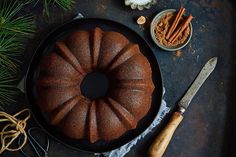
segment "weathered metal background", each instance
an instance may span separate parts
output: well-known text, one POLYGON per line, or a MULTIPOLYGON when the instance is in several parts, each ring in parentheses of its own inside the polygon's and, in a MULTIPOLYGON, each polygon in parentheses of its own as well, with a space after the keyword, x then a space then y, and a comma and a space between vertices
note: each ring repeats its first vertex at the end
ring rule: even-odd
MULTIPOLYGON (((128 153, 127 157, 131 156, 142 157, 147 156, 147 150, 154 138, 165 125, 169 117, 176 107, 176 103, 181 97, 194 79, 201 68, 208 59, 214 56, 218 56, 218 64, 216 69, 200 90, 192 102, 190 107, 185 116, 184 120, 176 132, 164 156, 167 157, 215 157, 236 156, 236 82, 236 8, 235 1, 223 0, 158 0, 157 4, 149 10, 141 11, 134 11, 124 5, 123 0, 77 0, 76 5, 72 11, 64 12, 56 8, 51 8, 51 18, 42 17, 41 7, 37 7, 32 10, 30 6, 25 9, 25 12, 32 12, 35 16, 38 28, 36 35, 32 40, 28 42, 25 54, 22 58, 23 65, 19 75, 19 79, 25 74, 29 61, 33 54, 35 49, 47 33, 57 26, 74 17, 79 11, 86 17, 102 17, 118 21, 134 29, 145 38, 151 45, 162 70, 164 83, 166 90, 165 98, 168 104, 172 109, 170 113, 159 126, 128 153), (194 28, 193 36, 189 45, 181 51, 181 56, 177 56, 173 53, 163 51, 155 46, 149 34, 149 26, 140 27, 135 23, 135 19, 141 15, 147 16, 149 21, 159 12, 164 9, 173 8, 178 8, 182 5, 187 8, 188 13, 192 13, 195 18, 192 23, 194 28)), ((88 157, 94 155, 76 151, 66 147, 59 143, 52 141, 49 156, 56 157, 88 157)), ((6 111, 13 113, 25 107, 25 99, 24 94, 20 94, 17 104, 6 107, 6 111)), ((22 156, 19 152, 12 153, 6 152, 1 156, 8 157, 22 156)), ((32 125, 35 125, 32 119, 32 125)))

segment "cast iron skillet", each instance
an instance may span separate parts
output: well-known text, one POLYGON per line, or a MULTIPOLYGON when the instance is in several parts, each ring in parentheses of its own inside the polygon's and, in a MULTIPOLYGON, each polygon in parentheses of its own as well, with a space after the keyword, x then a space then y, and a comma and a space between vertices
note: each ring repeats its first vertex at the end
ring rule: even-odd
POLYGON ((76 149, 85 151, 98 153, 110 151, 119 147, 127 143, 142 133, 153 121, 159 110, 162 98, 162 79, 160 69, 156 59, 151 49, 145 40, 134 31, 131 29, 119 23, 110 20, 102 19, 89 18, 87 19, 77 19, 67 23, 59 27, 49 34, 46 38, 40 45, 36 51, 31 62, 27 73, 25 85, 27 101, 30 106, 34 117, 38 124, 52 137, 62 143, 68 146, 72 147, 76 149), (67 137, 55 129, 53 126, 49 125, 48 121, 43 112, 41 112, 36 100, 37 98, 35 87, 35 83, 38 77, 39 71, 39 65, 42 58, 44 56, 54 47, 54 41, 61 40, 67 36, 71 32, 76 29, 91 30, 96 27, 100 27, 105 31, 116 31, 121 33, 125 35, 131 42, 139 44, 141 51, 148 59, 151 65, 153 73, 153 80, 156 88, 153 94, 152 106, 150 110, 146 116, 139 122, 137 128, 126 133, 121 137, 117 139, 108 142, 104 141, 99 141, 93 144, 90 143, 86 140, 77 140, 71 139, 67 137))

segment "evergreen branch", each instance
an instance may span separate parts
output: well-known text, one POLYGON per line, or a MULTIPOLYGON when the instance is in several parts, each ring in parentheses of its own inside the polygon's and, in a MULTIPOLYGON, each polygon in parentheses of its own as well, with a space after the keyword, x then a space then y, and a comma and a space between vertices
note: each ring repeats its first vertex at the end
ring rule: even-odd
POLYGON ((54 4, 55 4, 61 7, 62 9, 66 10, 70 10, 75 2, 73 1, 75 0, 43 0, 43 5, 44 7, 43 12, 45 16, 46 14, 49 18, 49 5, 54 4))
POLYGON ((35 27, 34 21, 32 16, 28 15, 17 17, 16 18, 17 13, 21 10, 24 5, 23 3, 20 4, 16 1, 12 1, 2 0, 4 1, 0 2, 0 31, 4 31, 4 32, 12 35, 15 34, 25 37, 30 37, 34 33, 35 27))
MULTIPOLYGON (((49 11, 49 6, 52 5, 57 5, 63 9, 65 10, 69 10, 74 6, 72 5, 76 2, 73 0, 42 0, 43 6, 43 14, 47 16, 48 18, 50 14, 49 11)), ((36 4, 40 1, 38 0, 37 0, 36 4)))
POLYGON ((65 10, 67 10, 71 9, 74 3, 74 1, 72 0, 54 0, 54 4, 55 3, 59 6, 65 10))
POLYGON ((21 53, 23 50, 23 45, 21 41, 17 38, 14 36, 8 34, 2 33, 0 35, 0 66, 3 67, 10 69, 10 70, 15 71, 17 68, 17 61, 19 64, 19 62, 16 58, 16 57, 21 55, 21 53))
POLYGON ((14 102, 14 97, 17 93, 17 91, 14 85, 13 85, 16 80, 9 72, 8 70, 2 67, 0 67, 0 105, 1 107, 11 102, 14 102))
POLYGON ((69 10, 72 9, 73 6, 75 2, 75 0, 17 0, 20 4, 24 3, 23 4, 35 3, 34 6, 35 6, 39 3, 43 5, 43 14, 47 16, 48 17, 50 16, 49 9, 50 6, 52 5, 56 5, 60 7, 65 10, 69 10))
POLYGON ((49 9, 49 5, 51 1, 52 0, 43 0, 43 8, 44 6, 43 10, 43 14, 47 16, 48 18, 49 16, 49 11, 48 7, 49 9))
POLYGON ((0 66, 9 69, 14 72, 15 72, 18 66, 19 60, 16 58, 21 55, 21 54, 24 49, 23 45, 25 40, 33 35, 35 28, 33 17, 29 15, 19 16, 17 16, 19 12, 25 4, 26 3, 20 3, 16 1, 10 0, 4 0, 0 2, 0 66))

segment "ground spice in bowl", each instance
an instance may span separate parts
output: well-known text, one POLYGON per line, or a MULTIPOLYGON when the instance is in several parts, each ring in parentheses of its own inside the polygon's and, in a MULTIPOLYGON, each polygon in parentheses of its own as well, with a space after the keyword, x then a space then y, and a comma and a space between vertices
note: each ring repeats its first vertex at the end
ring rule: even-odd
MULTIPOLYGON (((155 34, 156 38, 160 44, 165 45, 163 46, 171 47, 184 44, 187 40, 190 34, 190 28, 189 24, 188 26, 178 37, 176 41, 171 42, 168 40, 166 38, 168 31, 170 28, 175 18, 177 13, 167 13, 167 14, 163 16, 159 22, 157 24, 155 28, 155 34)), ((184 19, 185 18, 181 18, 180 21, 180 23, 183 23, 184 19)))
POLYGON ((183 7, 182 7, 177 11, 174 9, 168 9, 161 12, 156 15, 153 19, 151 23, 150 30, 151 36, 156 45, 163 49, 167 51, 176 51, 181 49, 186 46, 189 42, 192 36, 193 29, 192 26, 191 21, 194 17, 190 14, 189 16, 184 16, 185 10, 187 10, 183 7))

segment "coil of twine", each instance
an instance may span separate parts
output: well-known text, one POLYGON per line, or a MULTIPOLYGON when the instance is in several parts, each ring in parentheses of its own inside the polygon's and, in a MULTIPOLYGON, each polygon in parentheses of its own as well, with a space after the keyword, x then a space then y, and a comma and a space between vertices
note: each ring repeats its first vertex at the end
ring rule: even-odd
POLYGON ((29 109, 24 109, 13 115, 10 115, 5 112, 1 111, 0 112, 0 124, 4 126, 3 127, 0 131, 0 142, 1 140, 0 154, 2 154, 5 150, 10 151, 17 151, 19 150, 26 144, 27 140, 27 135, 25 129, 27 124, 27 120, 31 117, 31 113, 29 109), (12 144, 20 135, 23 135, 23 139, 22 143, 20 143, 18 147, 14 148, 10 148, 10 147, 12 144), (24 112, 27 116, 23 119, 17 119, 21 114, 22 116, 24 112))

